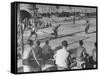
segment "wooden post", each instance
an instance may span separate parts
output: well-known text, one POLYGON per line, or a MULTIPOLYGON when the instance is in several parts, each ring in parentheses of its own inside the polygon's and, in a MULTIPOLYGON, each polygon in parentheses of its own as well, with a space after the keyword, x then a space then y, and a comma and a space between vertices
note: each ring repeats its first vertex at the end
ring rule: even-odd
POLYGON ((75 8, 74 10, 73 14, 74 12, 73 17, 73 24, 75 24, 75 8))

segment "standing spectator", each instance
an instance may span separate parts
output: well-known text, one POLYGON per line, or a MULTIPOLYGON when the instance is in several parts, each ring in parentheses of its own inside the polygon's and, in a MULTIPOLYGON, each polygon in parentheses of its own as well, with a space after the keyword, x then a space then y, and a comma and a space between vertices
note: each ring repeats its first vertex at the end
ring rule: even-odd
POLYGON ((60 70, 67 70, 69 67, 69 62, 70 54, 67 49, 68 44, 67 41, 63 41, 62 44, 62 49, 58 50, 54 56, 55 62, 57 66, 57 69, 60 70))

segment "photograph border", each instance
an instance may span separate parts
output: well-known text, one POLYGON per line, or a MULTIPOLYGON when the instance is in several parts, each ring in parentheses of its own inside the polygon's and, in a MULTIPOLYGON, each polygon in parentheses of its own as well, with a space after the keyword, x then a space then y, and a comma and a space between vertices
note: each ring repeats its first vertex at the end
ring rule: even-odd
POLYGON ((96 8, 96 37, 97 47, 96 45, 97 50, 96 54, 97 60, 97 67, 92 69, 76 69, 66 70, 66 72, 69 71, 79 71, 83 70, 81 71, 86 70, 97 70, 98 68, 98 7, 97 6, 93 6, 81 5, 77 5, 65 4, 61 4, 49 3, 45 3, 31 2, 24 2, 14 1, 16 2, 12 2, 11 5, 11 73, 18 74, 22 74, 37 73, 42 73, 57 72, 65 72, 65 70, 50 71, 46 71, 32 72, 18 72, 17 69, 17 4, 23 3, 26 4, 35 4, 48 5, 52 5, 50 6, 55 5, 64 6, 79 7, 83 7, 96 8))

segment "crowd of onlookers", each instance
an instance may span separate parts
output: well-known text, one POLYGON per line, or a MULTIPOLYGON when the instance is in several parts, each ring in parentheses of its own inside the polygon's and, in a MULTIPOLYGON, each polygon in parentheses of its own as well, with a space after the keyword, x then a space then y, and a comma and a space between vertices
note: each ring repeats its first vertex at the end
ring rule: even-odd
MULTIPOLYGON (((97 43, 94 43, 94 47, 95 47, 92 51, 91 49, 92 53, 92 56, 90 56, 87 52, 87 51, 83 45, 84 45, 84 43, 81 39, 79 42, 79 47, 77 47, 77 51, 76 49, 74 53, 69 52, 71 51, 67 49, 68 47, 68 42, 66 40, 62 41, 61 46, 59 46, 60 48, 55 50, 55 52, 53 48, 52 50, 50 44, 49 46, 49 41, 46 41, 44 46, 42 47, 40 47, 40 43, 41 45, 40 41, 33 42, 32 40, 28 40, 28 42, 25 46, 25 49, 24 49, 22 57, 23 61, 23 68, 24 72, 25 72, 29 71, 28 72, 36 70, 38 71, 42 71, 41 69, 43 65, 45 65, 52 59, 54 63, 51 65, 56 65, 52 67, 56 67, 56 70, 63 70, 78 69, 89 69, 96 68, 97 66, 97 60, 96 56, 97 50, 96 51, 97 43)), ((48 70, 55 70, 53 69, 49 69, 48 67, 48 70)))

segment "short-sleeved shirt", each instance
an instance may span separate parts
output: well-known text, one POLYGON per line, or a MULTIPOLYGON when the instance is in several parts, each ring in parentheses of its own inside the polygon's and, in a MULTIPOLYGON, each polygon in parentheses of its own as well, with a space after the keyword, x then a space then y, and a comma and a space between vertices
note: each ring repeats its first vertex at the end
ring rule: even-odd
POLYGON ((63 48, 59 50, 58 50, 55 55, 55 61, 56 59, 55 63, 59 66, 61 67, 68 68, 68 62, 69 52, 65 51, 67 50, 63 48))

